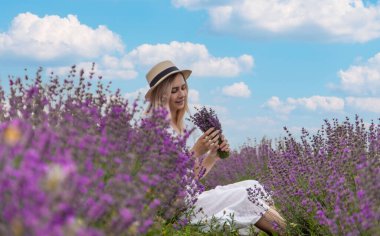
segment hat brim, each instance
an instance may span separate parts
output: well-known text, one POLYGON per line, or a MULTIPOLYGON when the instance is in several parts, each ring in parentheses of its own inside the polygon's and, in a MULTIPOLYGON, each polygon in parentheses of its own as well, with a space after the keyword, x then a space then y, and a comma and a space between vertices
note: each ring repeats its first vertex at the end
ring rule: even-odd
POLYGON ((185 80, 187 80, 190 76, 192 72, 191 70, 176 70, 178 71, 174 71, 170 73, 169 73, 161 78, 155 85, 148 90, 145 96, 146 101, 147 100, 151 100, 150 99, 151 94, 154 89, 155 88, 163 81, 168 77, 171 75, 179 73, 182 73, 183 75, 185 80))

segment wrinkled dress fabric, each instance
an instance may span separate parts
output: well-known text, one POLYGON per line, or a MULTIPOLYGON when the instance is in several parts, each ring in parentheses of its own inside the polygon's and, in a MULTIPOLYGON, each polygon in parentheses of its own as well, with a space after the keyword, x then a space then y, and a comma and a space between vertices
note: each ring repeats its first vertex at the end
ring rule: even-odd
POLYGON ((204 230, 207 231, 211 223, 216 223, 221 226, 225 224, 233 224, 236 229, 238 229, 241 235, 248 235, 251 228, 255 230, 254 224, 259 220, 269 207, 267 202, 262 199, 256 199, 255 204, 248 199, 248 188, 263 188, 256 180, 246 180, 223 186, 218 186, 213 189, 202 192, 198 197, 198 199, 195 205, 194 215, 191 220, 191 223, 196 224, 200 223, 204 225, 204 230))
MULTIPOLYGON (((191 219, 191 224, 200 224, 203 231, 207 231, 210 230, 210 224, 216 224, 222 226, 225 224, 229 225, 233 224, 235 228, 239 230, 239 235, 249 235, 250 230, 258 231, 253 225, 259 220, 269 207, 268 203, 263 199, 255 198, 255 203, 250 201, 247 189, 250 188, 265 191, 261 184, 255 180, 246 180, 223 186, 218 186, 213 189, 205 191, 198 195, 191 219)), ((193 133, 187 141, 187 145, 190 149, 194 145, 197 135, 193 133)), ((171 131, 175 135, 174 129, 171 131)))

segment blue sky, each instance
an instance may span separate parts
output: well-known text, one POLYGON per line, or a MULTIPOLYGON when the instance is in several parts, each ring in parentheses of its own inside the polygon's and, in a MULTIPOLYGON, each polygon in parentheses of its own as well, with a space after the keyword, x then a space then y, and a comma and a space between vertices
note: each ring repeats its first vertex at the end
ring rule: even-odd
POLYGON ((367 122, 378 119, 380 111, 380 3, 376 1, 344 0, 294 0, 288 1, 270 0, 112 0, 52 1, 48 3, 36 0, 22 1, 15 0, 3 4, 0 10, 0 78, 4 87, 8 75, 23 75, 26 67, 31 75, 37 66, 42 66, 45 70, 63 74, 73 63, 85 68, 92 62, 97 62, 97 72, 113 82, 113 89, 120 88, 127 98, 133 98, 140 92, 147 91, 145 74, 152 65, 161 60, 172 59, 179 67, 193 69, 193 76, 189 79, 191 107, 203 105, 214 107, 220 116, 225 134, 235 148, 249 139, 260 139, 264 136, 274 138, 284 135, 283 126, 287 126, 297 136, 302 126, 314 133, 323 123, 323 119, 338 118, 342 120, 347 116, 352 119, 356 113, 367 122))

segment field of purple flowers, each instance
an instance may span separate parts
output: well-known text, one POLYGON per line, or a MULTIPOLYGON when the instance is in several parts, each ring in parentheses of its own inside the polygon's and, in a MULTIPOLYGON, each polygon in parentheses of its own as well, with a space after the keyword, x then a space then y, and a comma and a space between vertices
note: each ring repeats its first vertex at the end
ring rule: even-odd
POLYGON ((367 130, 363 121, 357 117, 353 125, 348 119, 341 123, 335 119, 331 122, 326 120, 316 135, 310 135, 306 130, 302 130, 302 134, 298 142, 286 129, 287 137, 279 140, 274 144, 269 140, 263 139, 258 145, 243 145, 239 151, 235 151, 230 158, 222 162, 218 162, 205 181, 206 188, 210 188, 220 184, 227 184, 242 180, 254 178, 260 181, 272 195, 276 207, 282 214, 287 221, 289 235, 380 235, 380 126, 372 123, 367 130))
MULTIPOLYGON (((102 79, 91 74, 87 77, 73 66, 71 73, 65 78, 59 78, 53 74, 46 78, 41 78, 42 70, 38 71, 35 78, 9 78, 9 88, 0 87, 0 235, 205 235, 194 225, 187 225, 183 210, 191 208, 191 203, 198 192, 220 185, 248 179, 255 179, 262 183, 272 195, 276 207, 288 222, 287 232, 291 235, 380 235, 380 126, 373 123, 367 129, 359 118, 354 121, 326 121, 316 135, 310 135, 304 129, 300 139, 296 139, 288 132, 287 137, 275 141, 263 139, 259 144, 246 144, 230 153, 230 157, 219 161, 212 171, 199 183, 188 169, 193 169, 193 160, 185 145, 187 134, 183 137, 172 137, 165 129, 168 125, 165 111, 159 111, 152 117, 140 118, 142 111, 136 101, 128 102, 118 91, 112 92, 102 79)), ((208 235, 238 235, 232 224, 228 227, 217 228, 208 235)))

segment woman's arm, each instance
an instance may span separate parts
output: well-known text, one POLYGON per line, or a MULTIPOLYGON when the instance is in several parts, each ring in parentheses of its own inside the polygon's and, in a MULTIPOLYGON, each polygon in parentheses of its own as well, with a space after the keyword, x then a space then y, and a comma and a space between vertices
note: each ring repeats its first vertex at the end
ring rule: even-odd
POLYGON ((204 134, 199 137, 190 151, 192 152, 194 157, 197 158, 203 155, 209 151, 213 149, 215 149, 215 144, 216 144, 219 137, 219 135, 218 135, 220 131, 213 128, 208 129, 204 134))
POLYGON ((219 148, 223 151, 225 151, 229 152, 229 146, 227 141, 222 134, 222 138, 223 142, 219 145, 216 144, 211 146, 209 153, 207 154, 205 158, 197 157, 196 155, 195 166, 195 173, 197 177, 197 178, 201 178, 205 177, 219 159, 220 159, 218 155, 217 151, 219 148))
POLYGON ((214 153, 210 153, 204 158, 197 158, 195 162, 195 174, 197 179, 205 177, 215 164, 218 161, 219 157, 214 153))

